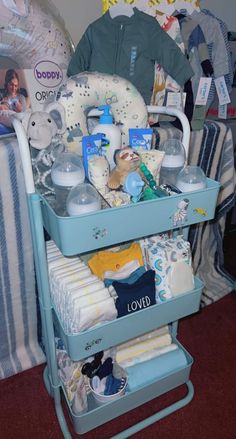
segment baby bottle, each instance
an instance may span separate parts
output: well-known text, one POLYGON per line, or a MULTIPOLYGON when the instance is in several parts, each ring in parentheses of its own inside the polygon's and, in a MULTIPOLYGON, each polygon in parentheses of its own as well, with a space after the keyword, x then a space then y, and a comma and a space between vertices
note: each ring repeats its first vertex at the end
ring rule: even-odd
POLYGON ((71 191, 67 199, 67 211, 70 216, 74 216, 87 213, 93 212, 97 210, 101 209, 101 197, 98 192, 91 184, 87 183, 77 184, 71 191))
POLYGON ((165 152, 165 155, 162 164, 160 172, 160 184, 165 184, 176 185, 176 180, 177 176, 184 166, 185 160, 185 150, 183 144, 177 139, 169 139, 162 144, 159 149, 165 152))
POLYGON ((207 179, 205 174, 202 169, 198 166, 188 165, 180 171, 177 177, 176 184, 177 187, 183 192, 189 192, 206 188, 207 184, 207 179))
POLYGON ((69 152, 63 152, 59 154, 52 167, 51 172, 51 176, 55 191, 56 203, 56 212, 60 215, 66 215, 66 200, 71 189, 78 184, 83 183, 85 178, 85 172, 83 166, 82 161, 79 155, 75 153, 69 152))

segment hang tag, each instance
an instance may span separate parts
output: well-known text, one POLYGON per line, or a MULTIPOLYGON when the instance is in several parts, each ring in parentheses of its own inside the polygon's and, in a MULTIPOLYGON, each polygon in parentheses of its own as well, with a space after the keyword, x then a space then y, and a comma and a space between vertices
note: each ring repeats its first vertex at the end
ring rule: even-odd
POLYGON ((169 106, 174 107, 182 111, 184 110, 186 98, 186 93, 174 92, 168 92, 167 95, 167 100, 166 105, 169 106))
POLYGON ((215 84, 219 100, 219 104, 222 105, 227 104, 231 102, 227 88, 225 81, 225 78, 222 76, 215 79, 215 84))
POLYGON ((218 118, 223 119, 227 119, 227 104, 223 104, 225 105, 219 105, 218 108, 218 118))
POLYGON ((208 98, 212 80, 212 78, 209 78, 201 77, 199 83, 197 94, 196 98, 195 105, 201 105, 205 106, 207 103, 208 98))

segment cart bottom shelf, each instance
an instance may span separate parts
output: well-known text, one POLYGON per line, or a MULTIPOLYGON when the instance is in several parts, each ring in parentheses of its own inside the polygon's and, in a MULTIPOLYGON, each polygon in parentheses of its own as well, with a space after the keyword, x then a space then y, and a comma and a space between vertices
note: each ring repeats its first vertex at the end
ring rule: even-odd
MULTIPOLYGON (((88 412, 80 415, 77 415, 73 413, 67 399, 65 392, 63 392, 74 429, 77 434, 83 434, 145 403, 181 385, 188 383, 191 369, 193 363, 193 359, 189 353, 178 343, 180 348, 184 351, 187 359, 187 363, 185 367, 176 370, 172 373, 167 374, 160 379, 148 383, 134 391, 130 392, 129 390, 122 396, 116 400, 99 406, 90 393, 88 396, 88 412)), ((187 404, 192 399, 193 393, 193 388, 190 386, 188 395, 182 400, 178 401, 173 406, 170 406, 160 412, 155 415, 158 418, 149 423, 147 419, 145 421, 146 426, 150 425, 168 414, 187 404)), ((139 428, 134 431, 138 431, 144 427, 139 428)), ((133 433, 135 426, 131 428, 133 433)), ((119 437, 128 437, 127 435, 119 437)))

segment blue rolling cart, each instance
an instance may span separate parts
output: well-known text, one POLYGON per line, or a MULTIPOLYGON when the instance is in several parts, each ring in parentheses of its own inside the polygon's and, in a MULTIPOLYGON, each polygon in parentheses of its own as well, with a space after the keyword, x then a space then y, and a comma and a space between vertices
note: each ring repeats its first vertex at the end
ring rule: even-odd
MULTIPOLYGON (((89 431, 185 383, 187 391, 186 396, 162 410, 118 434, 114 438, 126 438, 188 404, 193 399, 194 389, 189 377, 193 360, 191 356, 177 340, 177 323, 179 319, 198 311, 203 285, 199 279, 195 278, 195 289, 163 303, 115 320, 80 333, 71 335, 65 332, 58 316, 51 303, 47 261, 44 234, 44 228, 65 257, 107 247, 111 245, 178 228, 178 224, 173 223, 173 214, 186 193, 121 207, 107 209, 74 217, 58 217, 47 201, 35 191, 28 142, 21 123, 15 118, 13 124, 18 139, 24 174, 32 236, 42 324, 43 338, 45 346, 47 363, 44 372, 44 382, 49 394, 54 400, 56 414, 65 439, 71 438, 62 407, 61 400, 65 400, 75 432, 80 435, 89 431), (186 366, 144 386, 133 392, 128 391, 118 399, 98 407, 88 394, 88 412, 78 416, 72 412, 58 375, 55 346, 55 329, 62 339, 68 354, 72 360, 79 360, 157 328, 166 324, 170 325, 173 339, 185 353, 187 360, 186 366)), ((208 179, 206 189, 187 194, 189 205, 185 228, 192 224, 213 219, 219 187, 218 182, 208 179)), ((183 126, 183 143, 188 154, 190 131, 186 116, 181 112, 173 108, 161 107, 148 107, 149 112, 178 116, 183 126)))

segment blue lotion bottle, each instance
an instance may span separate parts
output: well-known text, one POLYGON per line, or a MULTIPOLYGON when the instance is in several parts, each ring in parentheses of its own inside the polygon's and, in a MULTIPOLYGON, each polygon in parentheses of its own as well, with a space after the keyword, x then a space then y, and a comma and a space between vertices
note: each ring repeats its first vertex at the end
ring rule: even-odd
POLYGON ((102 105, 97 108, 103 112, 100 116, 98 125, 96 125, 91 134, 98 134, 98 133, 102 134, 104 138, 102 142, 104 145, 104 152, 110 166, 111 171, 116 165, 114 161, 114 153, 116 150, 121 148, 121 132, 119 128, 113 123, 113 118, 110 112, 110 105, 102 105))

